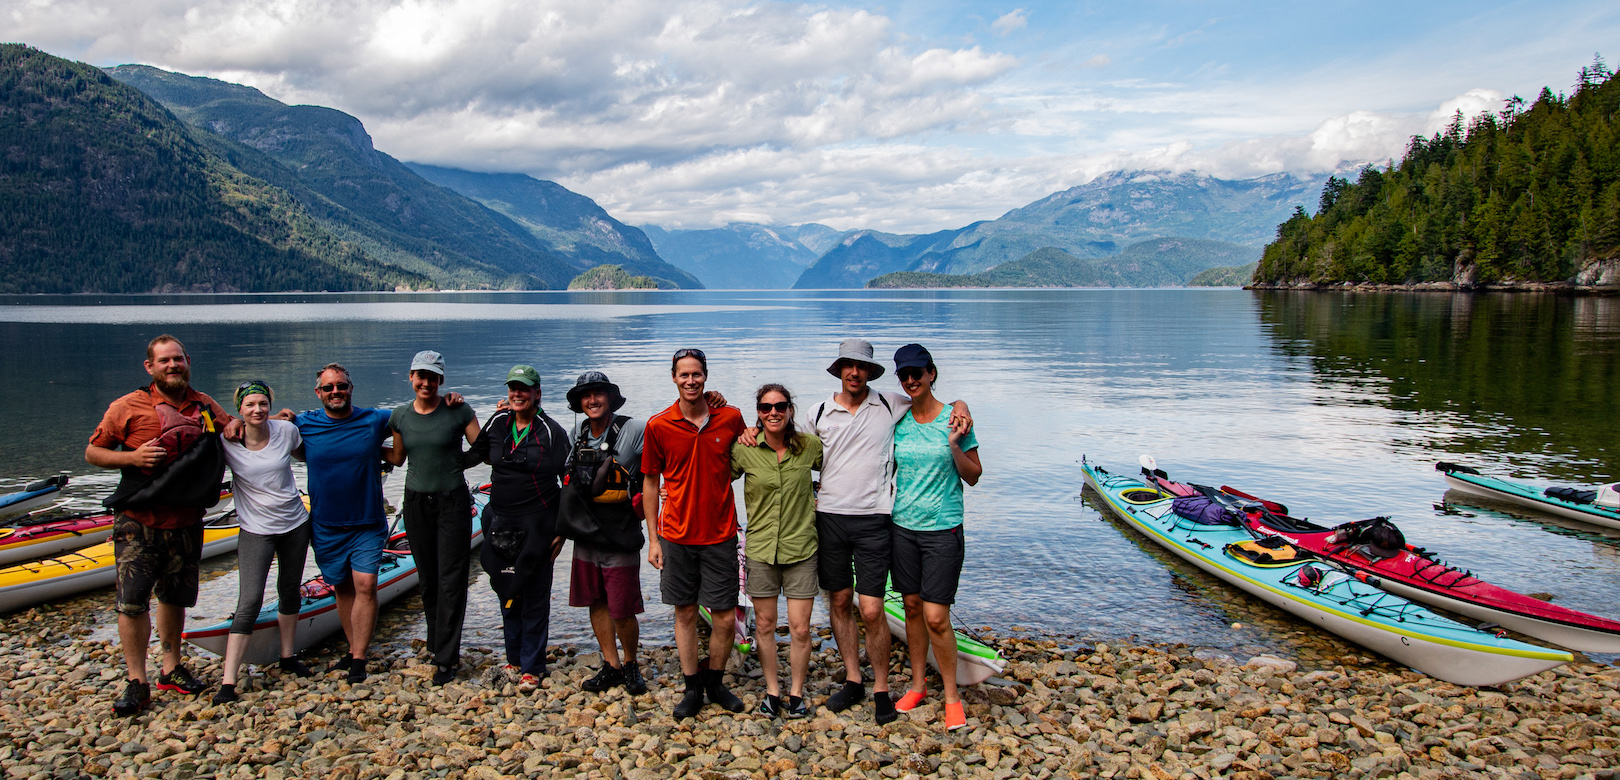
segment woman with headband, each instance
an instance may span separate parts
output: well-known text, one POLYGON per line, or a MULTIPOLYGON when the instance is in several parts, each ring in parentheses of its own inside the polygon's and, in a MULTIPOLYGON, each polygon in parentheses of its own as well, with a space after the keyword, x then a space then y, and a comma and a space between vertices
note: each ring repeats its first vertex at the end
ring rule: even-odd
POLYGON ((240 526, 238 547, 239 595, 227 644, 221 688, 212 699, 216 705, 238 700, 234 684, 262 605, 264 588, 273 556, 277 561, 278 619, 281 645, 279 669, 306 678, 313 673, 293 656, 294 639, 301 599, 300 586, 311 535, 309 518, 290 467, 295 453, 301 455, 302 439, 294 423, 269 419, 273 393, 266 383, 256 380, 241 384, 234 396, 244 426, 241 442, 225 440, 225 458, 232 471, 234 500, 240 526))

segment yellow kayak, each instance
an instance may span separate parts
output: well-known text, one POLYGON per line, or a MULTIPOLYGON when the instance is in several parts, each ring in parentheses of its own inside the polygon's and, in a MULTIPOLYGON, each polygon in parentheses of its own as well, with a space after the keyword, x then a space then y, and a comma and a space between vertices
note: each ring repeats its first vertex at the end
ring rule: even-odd
MULTIPOLYGON (((0 569, 0 612, 9 612, 114 584, 116 575, 113 541, 107 541, 77 551, 0 569)), ((206 558, 237 550, 238 528, 234 512, 226 512, 205 520, 204 539, 201 557, 206 558)))

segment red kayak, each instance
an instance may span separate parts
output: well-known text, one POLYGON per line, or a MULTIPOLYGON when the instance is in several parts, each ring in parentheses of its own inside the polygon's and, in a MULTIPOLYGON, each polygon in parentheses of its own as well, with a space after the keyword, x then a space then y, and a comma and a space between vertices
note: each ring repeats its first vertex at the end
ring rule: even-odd
POLYGON ((1325 528, 1289 515, 1286 507, 1226 486, 1216 490, 1171 481, 1144 457, 1144 471, 1151 482, 1177 496, 1208 496, 1232 509, 1233 519, 1259 538, 1280 537, 1296 547, 1338 565, 1368 583, 1412 600, 1484 621, 1575 650, 1608 653, 1620 652, 1620 622, 1556 605, 1488 583, 1468 572, 1451 567, 1426 549, 1408 544, 1389 518, 1375 518, 1325 528))
POLYGON ((113 514, 99 514, 40 520, 32 520, 0 528, 0 567, 74 550, 105 541, 112 534, 113 514))

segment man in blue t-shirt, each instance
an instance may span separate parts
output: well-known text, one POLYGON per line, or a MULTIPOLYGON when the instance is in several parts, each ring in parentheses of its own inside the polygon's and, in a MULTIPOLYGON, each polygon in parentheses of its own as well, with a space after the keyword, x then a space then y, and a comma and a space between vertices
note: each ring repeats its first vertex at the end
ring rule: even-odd
POLYGON ((366 679, 366 654, 377 616, 377 576, 388 528, 381 484, 382 441, 389 436, 390 411, 351 406, 353 384, 347 369, 334 362, 320 369, 316 389, 323 409, 300 413, 292 418, 302 436, 312 523, 312 545, 323 579, 335 589, 338 612, 351 651, 329 671, 346 670, 348 682, 357 683, 366 679))

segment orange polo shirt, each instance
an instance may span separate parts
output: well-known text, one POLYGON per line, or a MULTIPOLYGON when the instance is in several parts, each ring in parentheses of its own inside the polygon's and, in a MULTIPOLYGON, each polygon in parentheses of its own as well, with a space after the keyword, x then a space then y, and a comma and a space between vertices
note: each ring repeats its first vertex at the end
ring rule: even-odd
MULTIPOLYGON (((214 419, 217 430, 234 418, 209 396, 188 387, 181 409, 173 409, 153 385, 130 393, 114 401, 89 439, 89 444, 110 449, 134 450, 163 432, 162 413, 157 409, 160 405, 175 413, 196 421, 205 408, 214 419)), ((143 509, 126 509, 121 513, 149 527, 167 529, 186 527, 196 523, 204 516, 205 510, 195 507, 155 507, 143 509)))
POLYGON ((729 406, 712 410, 701 430, 683 417, 678 402, 649 419, 646 425, 641 465, 642 473, 661 475, 668 498, 662 504, 656 530, 661 538, 679 544, 698 545, 719 543, 735 536, 737 532, 737 519, 732 487, 730 447, 746 427, 740 410, 729 406))

